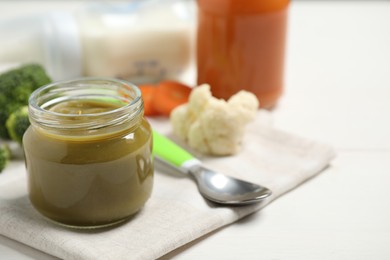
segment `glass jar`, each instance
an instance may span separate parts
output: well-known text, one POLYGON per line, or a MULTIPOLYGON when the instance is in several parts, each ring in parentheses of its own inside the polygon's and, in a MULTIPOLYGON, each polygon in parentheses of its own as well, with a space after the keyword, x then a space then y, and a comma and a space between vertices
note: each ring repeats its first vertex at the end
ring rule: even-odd
POLYGON ((153 180, 152 137, 150 125, 143 116, 143 103, 140 91, 137 87, 124 81, 100 78, 84 78, 68 81, 57 82, 41 87, 32 94, 29 101, 29 116, 31 124, 23 139, 28 177, 29 198, 33 206, 42 214, 53 221, 67 226, 83 228, 92 228, 112 225, 127 219, 141 209, 151 195, 153 180))
POLYGON ((261 107, 270 108, 274 106, 277 100, 282 93, 283 85, 285 42, 289 0, 198 0, 197 59, 197 84, 209 83, 214 96, 227 99, 240 90, 244 89, 253 93, 258 97, 261 107))

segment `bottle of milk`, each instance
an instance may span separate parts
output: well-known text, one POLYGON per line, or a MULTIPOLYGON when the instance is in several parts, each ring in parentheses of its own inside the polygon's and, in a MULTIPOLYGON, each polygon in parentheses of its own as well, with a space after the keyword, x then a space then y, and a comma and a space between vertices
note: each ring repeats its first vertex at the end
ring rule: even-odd
POLYGON ((169 0, 165 1, 147 0, 137 0, 121 4, 94 4, 76 12, 56 12, 4 21, 0 21, 0 64, 14 64, 32 62, 37 62, 45 66, 50 76, 55 80, 60 80, 82 76, 100 76, 121 78, 136 83, 155 82, 165 79, 176 79, 184 72, 189 64, 191 55, 193 28, 193 7, 189 1, 169 0))

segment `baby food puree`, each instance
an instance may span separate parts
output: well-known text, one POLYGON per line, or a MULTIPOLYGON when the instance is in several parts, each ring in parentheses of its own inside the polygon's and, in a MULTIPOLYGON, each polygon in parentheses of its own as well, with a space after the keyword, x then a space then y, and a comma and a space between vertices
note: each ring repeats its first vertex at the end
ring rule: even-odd
POLYGON ((122 82, 102 79, 85 79, 72 82, 55 83, 38 90, 30 99, 30 120, 32 124, 25 134, 23 142, 26 156, 26 165, 28 174, 29 196, 34 207, 47 218, 68 226, 90 228, 111 225, 125 220, 138 211, 143 206, 150 196, 153 184, 152 138, 150 125, 143 116, 140 93, 136 87, 122 82), (71 84, 80 86, 69 90, 71 84), (88 86, 83 93, 79 91, 84 86, 88 86))

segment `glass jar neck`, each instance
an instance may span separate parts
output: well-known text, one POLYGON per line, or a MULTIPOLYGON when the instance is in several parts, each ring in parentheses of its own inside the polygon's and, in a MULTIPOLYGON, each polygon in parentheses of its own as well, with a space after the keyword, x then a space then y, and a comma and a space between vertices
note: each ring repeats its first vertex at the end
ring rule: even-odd
POLYGON ((41 87, 32 94, 29 101, 29 116, 32 126, 48 134, 58 136, 65 138, 82 138, 83 140, 93 138, 97 138, 117 135, 139 125, 143 116, 143 103, 140 91, 137 87, 125 81, 113 79, 99 78, 82 78, 74 80, 57 82, 41 87), (100 108, 94 111, 94 106, 100 108))

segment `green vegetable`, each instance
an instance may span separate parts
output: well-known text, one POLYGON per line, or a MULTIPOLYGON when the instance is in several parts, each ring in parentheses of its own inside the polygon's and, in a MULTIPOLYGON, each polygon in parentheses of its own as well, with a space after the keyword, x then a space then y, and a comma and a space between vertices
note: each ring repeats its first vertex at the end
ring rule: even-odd
POLYGON ((17 110, 12 113, 11 114, 8 118, 6 122, 6 127, 9 135, 12 140, 16 141, 21 144, 24 132, 26 131, 30 124, 28 114, 28 106, 23 106, 17 110))
POLYGON ((5 144, 0 144, 0 174, 5 167, 10 159, 10 152, 8 146, 5 144))
POLYGON ((28 101, 29 97, 34 90, 51 82, 51 80, 41 65, 37 64, 28 64, 6 72, 0 75, 0 138, 6 139, 10 139, 10 134, 6 127, 6 122, 12 113, 24 106, 28 105, 28 101))

